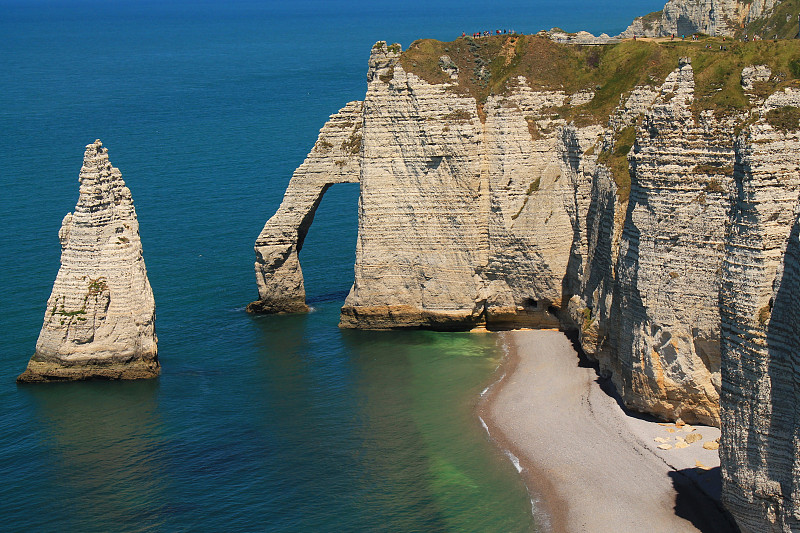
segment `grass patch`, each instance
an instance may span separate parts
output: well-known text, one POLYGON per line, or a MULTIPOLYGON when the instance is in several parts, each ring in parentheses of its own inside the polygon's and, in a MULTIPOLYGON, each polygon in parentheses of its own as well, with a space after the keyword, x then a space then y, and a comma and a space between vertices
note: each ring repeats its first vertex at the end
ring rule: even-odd
POLYGON ((769 110, 765 117, 767 122, 775 129, 781 131, 792 131, 798 129, 800 122, 800 109, 795 107, 785 106, 780 108, 769 110))
POLYGON ((642 22, 644 28, 649 31, 653 29, 654 24, 658 23, 661 19, 664 11, 658 11, 656 12, 652 12, 640 18, 642 22))
POLYGON ((323 139, 319 139, 316 144, 316 148, 322 153, 328 153, 333 146, 330 142, 329 142, 323 139))
MULTIPOLYGON (((710 179, 706 184, 704 188, 704 192, 719 193, 725 193, 726 189, 722 182, 716 179, 710 179)), ((732 173, 732 166, 731 168, 731 175, 732 173)))
MULTIPOLYGON (((724 165, 720 163, 709 163, 705 164, 699 164, 694 167, 692 171, 693 174, 700 174, 711 175, 718 174, 732 176, 733 174, 733 166, 728 165, 724 165)), ((721 191, 711 191, 714 192, 723 192, 721 191)), ((706 190, 712 190, 707 187, 706 190)))
POLYGON ((472 119, 473 115, 469 111, 463 110, 455 110, 451 112, 442 116, 441 118, 446 121, 467 121, 472 119))
POLYGON ((359 154, 362 142, 362 135, 356 132, 353 132, 350 137, 346 140, 342 142, 341 149, 353 155, 357 155, 359 154))
POLYGON ((610 151, 602 151, 598 157, 598 162, 604 164, 611 172, 617 187, 617 194, 621 202, 626 202, 629 197, 631 185, 629 164, 627 156, 633 146, 635 139, 635 126, 629 126, 619 131, 615 138, 614 148, 610 151))
POLYGON ((526 195, 529 196, 534 192, 539 190, 541 178, 537 177, 529 186, 526 192, 526 195))
POLYGON ((440 67, 439 58, 446 53, 458 68, 458 85, 452 85, 447 90, 474 97, 480 108, 491 94, 509 94, 517 84, 517 77, 522 75, 533 89, 563 91, 568 94, 589 90, 594 92, 593 100, 578 106, 566 106, 558 112, 561 118, 579 125, 604 124, 623 96, 638 85, 659 85, 678 65, 679 57, 690 57, 695 75, 695 99, 692 107, 696 115, 708 109, 721 116, 736 114, 749 108, 749 101, 741 86, 741 70, 748 65, 767 64, 773 72, 772 78, 758 87, 758 93, 769 94, 800 78, 800 44, 796 40, 741 42, 711 38, 695 41, 669 41, 658 43, 647 41, 625 41, 618 44, 599 46, 582 46, 558 44, 543 36, 502 35, 475 39, 463 37, 448 43, 428 39, 415 41, 401 56, 400 62, 405 70, 435 84, 451 83, 451 79, 440 67))
POLYGON ((385 73, 380 75, 379 78, 382 82, 387 83, 391 81, 393 79, 394 75, 394 66, 390 66, 385 73))
POLYGON ((739 38, 746 34, 750 36, 754 35, 758 35, 765 39, 773 39, 776 34, 779 39, 793 39, 798 35, 797 13, 800 12, 800 0, 783 0, 778 2, 772 12, 746 26, 741 25, 737 30, 735 36, 739 38))

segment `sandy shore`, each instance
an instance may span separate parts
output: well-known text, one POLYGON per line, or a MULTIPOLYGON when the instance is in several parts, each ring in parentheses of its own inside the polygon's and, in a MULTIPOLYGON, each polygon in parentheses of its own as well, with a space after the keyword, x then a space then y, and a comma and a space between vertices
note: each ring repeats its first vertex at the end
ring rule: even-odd
POLYGON ((556 532, 633 532, 734 531, 733 526, 719 504, 719 452, 704 448, 703 444, 719 438, 719 429, 702 426, 679 427, 627 414, 613 395, 613 387, 599 378, 591 365, 583 363, 564 334, 556 331, 515 331, 502 334, 508 353, 501 370, 502 377, 485 395, 479 411, 497 445, 515 455, 534 501, 544 516, 539 518, 545 530, 556 532))

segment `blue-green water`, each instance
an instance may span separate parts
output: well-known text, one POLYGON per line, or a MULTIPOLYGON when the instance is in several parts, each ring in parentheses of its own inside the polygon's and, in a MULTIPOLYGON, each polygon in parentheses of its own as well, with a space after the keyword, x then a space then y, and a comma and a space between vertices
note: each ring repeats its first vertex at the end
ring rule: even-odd
POLYGON ((399 41, 405 46, 418 37, 450 39, 465 32, 501 27, 530 33, 556 25, 568 30, 621 31, 632 16, 659 8, 658 2, 572 0, 560 3, 420 1, 177 2, 0 0, 0 327, 4 340, 0 379, 0 529, 10 531, 261 531, 526 531, 534 529, 530 503, 511 463, 490 444, 474 413, 475 401, 500 359, 493 336, 420 332, 352 332, 337 329, 338 310, 352 281, 358 186, 337 186, 328 191, 305 244, 302 259, 310 303, 317 311, 305 316, 251 317, 242 308, 255 297, 252 243, 266 219, 276 210, 293 169, 302 161, 327 116, 365 93, 366 59, 375 40, 399 41), (162 377, 149 382, 18 386, 13 382, 33 351, 61 254, 57 236, 62 217, 74 208, 83 146, 100 137, 133 193, 150 280, 155 294, 162 377))

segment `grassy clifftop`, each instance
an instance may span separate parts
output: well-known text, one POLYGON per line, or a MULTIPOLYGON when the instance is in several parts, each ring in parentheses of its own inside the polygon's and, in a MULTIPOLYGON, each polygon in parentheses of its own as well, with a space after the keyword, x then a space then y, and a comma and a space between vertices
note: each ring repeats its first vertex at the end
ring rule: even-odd
POLYGON ((440 58, 446 55, 459 68, 458 83, 451 90, 472 96, 482 105, 490 94, 506 94, 516 85, 518 76, 524 76, 531 87, 573 93, 583 90, 594 90, 594 98, 584 105, 561 109, 562 116, 579 124, 605 123, 622 95, 641 84, 661 85, 668 73, 677 68, 679 57, 690 56, 695 74, 696 87, 695 112, 710 109, 723 116, 746 109, 749 103, 741 85, 741 71, 747 65, 767 64, 773 72, 770 80, 759 84, 755 90, 765 95, 789 85, 797 85, 800 78, 800 40, 761 41, 744 43, 718 38, 702 38, 698 41, 626 41, 615 45, 587 46, 558 44, 543 36, 504 35, 475 39, 463 37, 451 42, 428 40, 415 41, 401 56, 402 67, 431 83, 446 83, 451 81, 440 65, 440 58))

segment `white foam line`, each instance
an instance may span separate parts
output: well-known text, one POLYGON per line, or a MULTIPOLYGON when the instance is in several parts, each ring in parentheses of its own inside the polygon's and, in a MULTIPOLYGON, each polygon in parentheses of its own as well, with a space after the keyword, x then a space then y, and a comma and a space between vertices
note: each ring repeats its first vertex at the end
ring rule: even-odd
POLYGON ((508 450, 504 450, 504 453, 507 455, 514 465, 519 474, 520 473, 522 472, 522 468, 520 464, 519 459, 512 453, 508 450))
POLYGON ((481 424, 489 436, 491 436, 489 429, 487 425, 481 416, 478 416, 479 420, 480 420, 481 424))
POLYGON ((505 378, 506 374, 507 373, 503 373, 500 377, 489 385, 481 392, 480 397, 482 398, 496 385, 505 378))

